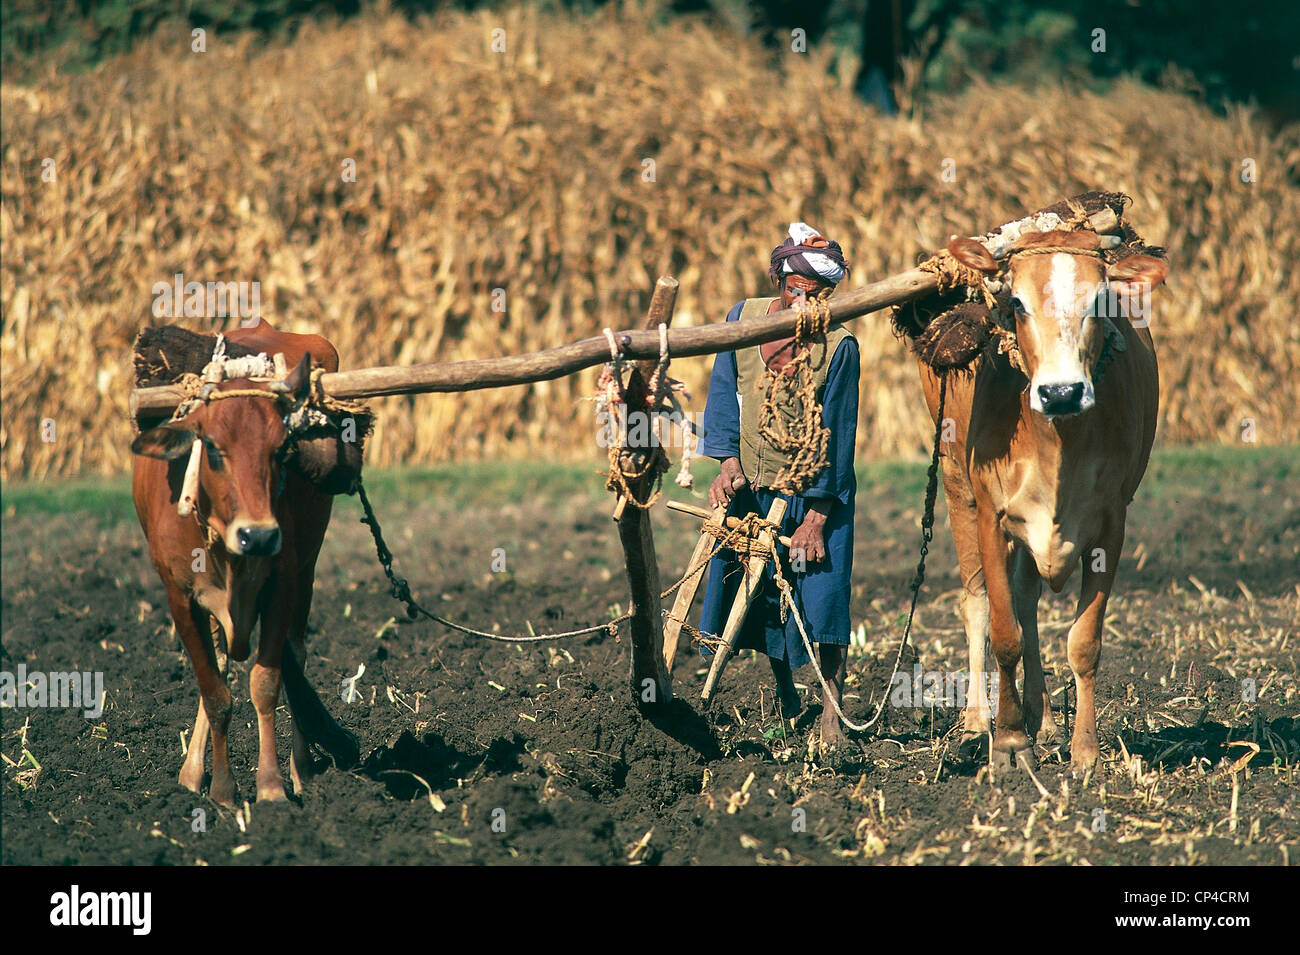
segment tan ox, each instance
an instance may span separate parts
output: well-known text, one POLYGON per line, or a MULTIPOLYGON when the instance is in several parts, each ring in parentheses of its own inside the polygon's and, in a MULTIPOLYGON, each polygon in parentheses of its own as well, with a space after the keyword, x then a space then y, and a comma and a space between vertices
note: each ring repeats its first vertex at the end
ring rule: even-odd
MULTIPOLYGON (((1032 761, 1034 738, 1045 744, 1056 735, 1038 647, 1037 606, 1043 580, 1059 593, 1077 566, 1082 563, 1082 590, 1067 645, 1077 689, 1077 718, 1071 743, 1071 768, 1078 774, 1095 764, 1098 754, 1094 693, 1104 615, 1124 540, 1126 511, 1147 466, 1157 421, 1159 371, 1146 320, 1134 323, 1142 294, 1166 278, 1168 264, 1150 256, 1134 255, 1107 267, 1099 255, 1101 240, 1094 233, 1057 231, 1024 236, 1009 259, 1008 276, 1021 372, 1007 355, 982 359, 971 376, 949 376, 945 418, 952 418, 955 441, 941 445, 943 478, 962 579, 961 613, 967 638, 974 700, 969 702, 965 725, 967 741, 989 732, 989 710, 982 677, 986 632, 998 664, 998 703, 991 759, 1009 765, 1022 749, 1032 761), (1023 704, 1014 679, 1023 654, 1025 667, 1023 704), (1108 322, 1097 304, 1120 299, 1108 322)), ((962 262, 991 275, 999 268, 989 252, 973 239, 957 239, 948 248, 962 262)), ((939 381, 924 363, 920 374, 932 417, 938 418, 939 381)))

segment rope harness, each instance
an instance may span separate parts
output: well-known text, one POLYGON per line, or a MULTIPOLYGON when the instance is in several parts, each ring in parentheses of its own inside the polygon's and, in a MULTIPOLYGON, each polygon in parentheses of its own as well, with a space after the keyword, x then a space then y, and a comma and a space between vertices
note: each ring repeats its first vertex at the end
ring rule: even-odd
MULTIPOLYGON (((286 390, 277 387, 289 374, 283 354, 268 355, 264 352, 254 356, 233 358, 226 355, 226 338, 218 333, 212 356, 201 373, 184 373, 173 383, 183 394, 168 423, 177 422, 215 401, 239 398, 259 398, 277 401, 291 397, 286 390), (239 379, 274 382, 270 387, 217 390, 220 382, 239 379)), ((297 437, 313 429, 330 425, 332 416, 369 416, 369 408, 363 403, 332 397, 323 390, 322 379, 327 370, 318 366, 310 372, 307 398, 280 416, 288 436, 277 452, 280 476, 275 496, 277 500, 283 494, 287 481, 287 461, 297 437)), ((221 539, 198 508, 198 492, 204 439, 195 438, 190 451, 177 509, 180 517, 193 515, 210 547, 221 539)))
POLYGON ((596 413, 607 413, 612 435, 608 448, 608 473, 605 487, 642 510, 651 508, 662 496, 662 478, 670 463, 663 449, 661 422, 662 414, 682 423, 684 441, 681 466, 675 480, 680 487, 691 488, 694 483, 690 468, 695 429, 684 411, 678 395, 689 397, 685 384, 666 375, 670 361, 666 323, 659 323, 660 356, 647 388, 645 413, 650 414, 650 449, 627 449, 624 444, 630 422, 620 419, 620 409, 626 409, 629 418, 640 410, 629 408, 624 380, 625 359, 610 327, 603 330, 610 347, 611 359, 603 368, 597 386, 596 413), (632 492, 629 482, 648 477, 655 486, 643 502, 632 492), (628 466, 637 453, 644 456, 640 467, 628 466))

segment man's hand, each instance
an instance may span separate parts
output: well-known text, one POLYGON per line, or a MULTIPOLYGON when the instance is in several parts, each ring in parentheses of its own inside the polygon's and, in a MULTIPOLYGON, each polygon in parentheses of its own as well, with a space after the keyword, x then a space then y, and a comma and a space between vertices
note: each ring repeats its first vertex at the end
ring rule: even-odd
POLYGON ((711 509, 723 504, 729 503, 737 491, 748 483, 741 469, 740 462, 736 456, 723 460, 719 476, 712 483, 709 490, 709 501, 711 509))
POLYGON ((812 501, 802 522, 791 536, 790 553, 791 560, 797 560, 801 554, 805 563, 818 563, 826 557, 826 550, 823 531, 829 509, 835 503, 832 499, 812 501))

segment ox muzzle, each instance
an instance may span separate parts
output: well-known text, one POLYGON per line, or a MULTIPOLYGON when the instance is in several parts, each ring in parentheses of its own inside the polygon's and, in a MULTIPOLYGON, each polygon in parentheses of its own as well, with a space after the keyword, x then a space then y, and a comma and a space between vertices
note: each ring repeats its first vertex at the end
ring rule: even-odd
POLYGON ((282 542, 282 533, 276 522, 258 522, 237 520, 228 527, 224 536, 225 545, 228 552, 236 556, 256 556, 269 557, 279 553, 282 542))
POLYGON ((1095 403, 1094 391, 1090 383, 1084 380, 1067 382, 1039 384, 1032 389, 1031 408, 1049 418, 1069 416, 1079 414, 1090 409, 1095 403))

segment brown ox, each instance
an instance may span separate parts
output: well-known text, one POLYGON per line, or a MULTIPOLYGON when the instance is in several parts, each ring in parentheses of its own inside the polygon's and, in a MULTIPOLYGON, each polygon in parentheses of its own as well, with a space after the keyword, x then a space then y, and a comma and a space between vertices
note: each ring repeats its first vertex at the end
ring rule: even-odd
MULTIPOLYGON (((246 396, 210 401, 182 419, 141 433, 134 442, 133 497, 154 564, 164 584, 176 630, 193 664, 200 692, 198 712, 179 782, 197 793, 202 782, 208 735, 214 748, 210 796, 221 804, 234 805, 236 791, 226 750, 232 696, 216 659, 213 638, 223 634, 230 659, 247 659, 252 628, 260 620, 258 655, 249 677, 250 696, 257 712, 260 750, 256 780, 258 799, 284 799, 285 791, 276 751, 274 720, 282 679, 294 721, 290 769, 296 792, 312 768, 309 743, 321 744, 342 766, 357 761, 357 740, 336 724, 303 676, 304 636, 311 602, 316 561, 330 517, 332 499, 281 462, 287 435, 283 414, 307 396, 311 358, 331 372, 339 367, 336 349, 322 337, 280 333, 265 322, 229 333, 228 339, 268 352, 282 352, 295 369, 284 384, 290 393, 276 397, 246 396), (194 440, 201 441, 197 505, 191 517, 179 516, 178 503, 194 440)), ((216 390, 267 389, 267 385, 242 379, 219 383, 216 390)))
MULTIPOLYGON (((1157 420, 1158 375, 1153 343, 1145 321, 1131 322, 1138 295, 1166 278, 1166 262, 1138 254, 1106 267, 1098 254, 1102 241, 1093 233, 1056 231, 1025 236, 1010 257, 1007 277, 1023 373, 1005 356, 980 361, 972 376, 949 376, 945 417, 953 420, 952 444, 943 443, 942 473, 962 578, 961 613, 967 638, 974 700, 969 702, 965 725, 967 742, 989 732, 989 711, 982 681, 986 633, 998 663, 998 704, 992 758, 1006 765, 1023 749, 1032 760, 1034 738, 1044 744, 1056 735, 1039 652, 1036 608, 1044 580, 1058 593, 1081 562, 1083 587, 1068 638, 1068 656, 1077 687, 1077 718, 1071 743, 1071 767, 1077 774, 1094 765, 1098 755, 1094 694, 1104 614, 1124 540, 1126 511, 1147 466, 1157 420), (1094 303, 1119 297, 1122 309, 1111 309, 1111 332, 1094 303), (1023 654, 1025 667, 1023 704, 1014 679, 1023 654)), ((988 252, 975 240, 957 239, 948 248, 961 261, 988 274, 999 268, 988 252)), ((924 363, 920 374, 932 417, 938 418, 939 381, 924 363)))

